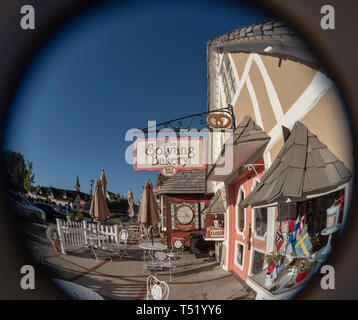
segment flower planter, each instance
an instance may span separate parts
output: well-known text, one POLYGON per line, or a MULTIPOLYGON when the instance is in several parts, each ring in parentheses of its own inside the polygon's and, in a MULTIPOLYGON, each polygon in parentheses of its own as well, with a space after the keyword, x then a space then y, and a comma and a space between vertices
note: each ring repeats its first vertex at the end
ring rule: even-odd
POLYGON ((268 265, 268 269, 267 273, 270 274, 272 274, 270 273, 274 270, 276 263, 272 263, 274 264, 270 264, 268 265))
POLYGON ((303 272, 301 272, 297 274, 296 281, 296 283, 299 283, 305 279, 307 275, 307 271, 303 272))

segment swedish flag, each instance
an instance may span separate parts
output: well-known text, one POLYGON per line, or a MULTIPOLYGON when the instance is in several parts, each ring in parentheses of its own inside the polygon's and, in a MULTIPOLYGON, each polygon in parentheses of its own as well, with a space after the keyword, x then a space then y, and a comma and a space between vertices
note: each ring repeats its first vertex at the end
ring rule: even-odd
POLYGON ((297 257, 300 258, 305 256, 312 249, 312 245, 310 239, 310 238, 307 232, 306 227, 303 227, 301 234, 299 236, 295 245, 295 249, 297 257))

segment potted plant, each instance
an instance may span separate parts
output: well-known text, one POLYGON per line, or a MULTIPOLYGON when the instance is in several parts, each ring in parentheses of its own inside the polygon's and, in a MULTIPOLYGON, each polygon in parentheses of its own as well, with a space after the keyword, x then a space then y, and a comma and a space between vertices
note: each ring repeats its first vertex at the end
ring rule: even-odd
POLYGON ((321 248, 321 244, 320 237, 319 233, 317 233, 311 237, 312 251, 312 252, 316 252, 317 251, 321 248))
POLYGON ((47 237, 51 242, 55 250, 59 252, 61 251, 60 248, 59 236, 57 230, 57 226, 54 224, 50 224, 47 229, 46 232, 47 237))
POLYGON ((268 265, 268 269, 267 273, 269 274, 273 271, 275 266, 277 262, 281 262, 283 260, 284 256, 276 253, 271 252, 273 253, 267 254, 265 256, 265 261, 266 261, 268 265))
POLYGON ((306 278, 308 272, 316 265, 317 261, 315 260, 310 260, 306 258, 300 258, 302 259, 297 259, 295 262, 295 264, 297 271, 296 283, 300 283, 302 280, 306 278))

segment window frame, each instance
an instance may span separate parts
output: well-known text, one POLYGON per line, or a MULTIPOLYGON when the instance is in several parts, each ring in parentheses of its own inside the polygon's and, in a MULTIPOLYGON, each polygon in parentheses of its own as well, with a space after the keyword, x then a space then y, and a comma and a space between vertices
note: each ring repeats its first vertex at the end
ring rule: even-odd
POLYGON ((246 230, 246 208, 241 208, 244 218, 244 225, 241 231, 239 226, 240 224, 240 214, 239 216, 240 210, 240 204, 246 197, 246 193, 242 185, 241 185, 238 191, 237 199, 235 207, 236 228, 237 234, 242 235, 243 235, 246 230), (243 199, 241 196, 241 191, 243 194, 243 199))

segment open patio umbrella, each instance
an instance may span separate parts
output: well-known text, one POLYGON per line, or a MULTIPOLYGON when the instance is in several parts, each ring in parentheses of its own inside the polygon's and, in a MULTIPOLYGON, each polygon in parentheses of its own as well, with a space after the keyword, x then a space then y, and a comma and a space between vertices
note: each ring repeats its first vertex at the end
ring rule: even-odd
POLYGON ((103 193, 106 199, 107 195, 107 182, 106 177, 104 172, 104 168, 101 173, 100 180, 101 180, 103 193))
POLYGON ((94 194, 92 200, 90 210, 90 215, 93 219, 94 221, 102 223, 110 216, 110 213, 107 205, 106 198, 103 192, 103 188, 101 180, 100 179, 96 181, 94 194))
POLYGON ((133 209, 134 205, 133 194, 131 189, 129 189, 128 194, 128 201, 129 209, 130 217, 133 217, 135 213, 134 212, 134 207, 133 209))
POLYGON ((159 221, 159 215, 157 203, 154 196, 153 191, 153 187, 151 181, 147 180, 143 188, 144 189, 140 205, 138 218, 141 223, 147 228, 152 227, 151 230, 152 245, 153 245, 153 241, 152 228, 156 226, 159 221))

